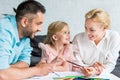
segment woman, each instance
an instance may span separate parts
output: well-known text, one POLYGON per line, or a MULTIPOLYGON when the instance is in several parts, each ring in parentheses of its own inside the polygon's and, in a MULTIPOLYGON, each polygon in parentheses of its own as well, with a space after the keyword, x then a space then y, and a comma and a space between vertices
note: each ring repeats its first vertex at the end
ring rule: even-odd
MULTIPOLYGON (((104 71, 103 70, 110 72, 114 69, 116 62, 117 59, 119 54, 118 53, 120 49, 120 36, 117 32, 109 30, 110 24, 110 19, 108 13, 102 9, 97 9, 99 8, 89 11, 85 16, 85 32, 80 33, 75 36, 73 40, 74 47, 75 51, 74 52, 78 61, 78 63, 86 67, 80 69, 84 75, 89 76, 102 74, 100 73, 104 71)), ((75 70, 76 67, 72 68, 75 70)))

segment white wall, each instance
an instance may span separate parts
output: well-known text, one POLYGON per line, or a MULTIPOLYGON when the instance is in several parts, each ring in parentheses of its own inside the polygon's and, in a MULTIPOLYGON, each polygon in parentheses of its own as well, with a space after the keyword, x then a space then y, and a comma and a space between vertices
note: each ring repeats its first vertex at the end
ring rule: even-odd
MULTIPOLYGON (((80 32, 84 31, 84 17, 85 13, 94 8, 102 8, 106 10, 110 15, 111 21, 111 29, 114 30, 118 31, 120 34, 120 27, 119 29, 120 25, 120 0, 36 0, 42 3, 46 8, 47 10, 45 16, 45 20, 43 25, 42 32, 38 33, 39 34, 46 34, 47 32, 47 28, 50 23, 57 20, 62 20, 68 23, 70 28, 71 34, 71 40, 73 39, 74 35, 80 32)), ((13 10, 11 9, 14 7, 16 8, 19 3, 23 1, 24 0, 1 0, 0 3, 0 17, 2 17, 1 13, 2 14, 6 13, 10 14, 14 14, 13 10)))

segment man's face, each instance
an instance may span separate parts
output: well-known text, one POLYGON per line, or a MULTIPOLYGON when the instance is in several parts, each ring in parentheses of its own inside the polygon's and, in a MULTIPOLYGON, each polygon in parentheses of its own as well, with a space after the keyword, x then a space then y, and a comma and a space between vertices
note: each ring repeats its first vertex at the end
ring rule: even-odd
POLYGON ((32 20, 33 21, 28 21, 28 23, 27 23, 25 28, 23 30, 23 36, 25 37, 34 38, 35 33, 39 31, 41 31, 42 27, 42 25, 44 18, 44 14, 40 12, 38 12, 32 20))

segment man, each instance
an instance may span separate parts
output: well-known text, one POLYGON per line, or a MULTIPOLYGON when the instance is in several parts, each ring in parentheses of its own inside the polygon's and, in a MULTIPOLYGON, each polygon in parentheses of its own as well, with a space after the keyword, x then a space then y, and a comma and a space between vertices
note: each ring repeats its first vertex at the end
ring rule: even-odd
POLYGON ((45 75, 52 71, 52 65, 50 64, 41 63, 33 67, 29 67, 30 61, 30 54, 32 50, 32 49, 30 46, 30 42, 29 38, 33 38, 36 32, 41 30, 41 26, 43 22, 44 18, 45 9, 43 5, 36 1, 32 0, 33 1, 29 0, 31 1, 25 1, 21 3, 18 7, 16 11, 16 16, 9 15, 2 19, 0 19, 0 55, 0 80, 11 80, 22 79, 38 75, 43 76, 41 75, 45 75))

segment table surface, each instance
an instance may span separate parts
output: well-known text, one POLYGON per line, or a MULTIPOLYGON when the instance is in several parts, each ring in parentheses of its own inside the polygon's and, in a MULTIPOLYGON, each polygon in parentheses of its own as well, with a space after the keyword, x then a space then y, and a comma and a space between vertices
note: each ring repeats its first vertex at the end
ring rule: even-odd
MULTIPOLYGON (((31 78, 27 79, 23 79, 26 80, 53 80, 53 78, 58 77, 73 76, 83 76, 83 74, 76 72, 57 72, 53 73, 51 73, 46 76, 41 76, 43 77, 39 76, 35 76, 31 78), (61 76, 59 76, 55 74, 56 73, 60 75, 61 76)), ((113 80, 120 80, 120 78, 114 75, 109 73, 103 72, 101 75, 93 77, 96 78, 103 78, 113 80)))

